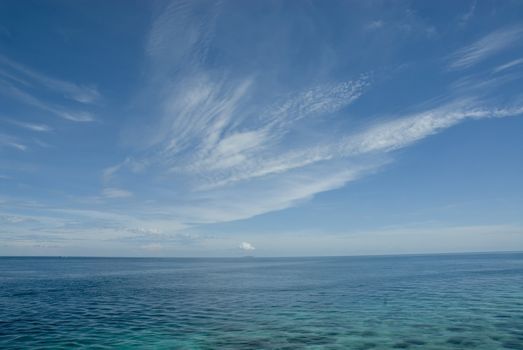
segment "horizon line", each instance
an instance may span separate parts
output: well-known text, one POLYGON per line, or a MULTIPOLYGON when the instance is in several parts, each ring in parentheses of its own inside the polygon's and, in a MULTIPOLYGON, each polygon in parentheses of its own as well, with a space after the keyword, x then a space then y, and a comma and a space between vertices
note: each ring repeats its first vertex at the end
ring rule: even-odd
POLYGON ((371 257, 390 257, 413 256, 424 256, 447 255, 461 255, 484 254, 514 254, 523 253, 523 250, 503 250, 501 251, 474 251, 452 252, 417 253, 382 254, 341 255, 320 255, 286 256, 254 256, 250 255, 238 256, 211 256, 207 257, 201 256, 94 256, 72 255, 0 255, 0 259, 7 258, 41 258, 68 259, 66 258, 79 259, 83 258, 86 259, 255 259, 292 259, 315 258, 328 258, 371 257))

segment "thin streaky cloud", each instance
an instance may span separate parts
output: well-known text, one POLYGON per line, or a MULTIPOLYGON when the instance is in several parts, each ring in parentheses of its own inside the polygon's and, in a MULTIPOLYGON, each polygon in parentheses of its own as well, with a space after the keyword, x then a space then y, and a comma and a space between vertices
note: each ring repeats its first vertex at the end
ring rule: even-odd
POLYGON ((340 164, 335 167, 327 167, 310 171, 301 171, 271 180, 263 179, 256 184, 245 184, 232 190, 217 189, 194 197, 205 200, 189 200, 181 205, 161 208, 165 214, 186 224, 194 225, 227 222, 248 219, 259 215, 282 210, 293 207, 313 198, 316 194, 340 188, 349 182, 354 181, 369 173, 375 171, 384 163, 373 163, 375 164, 349 166, 340 164), (245 196, 245 188, 249 189, 249 196, 245 196))
POLYGON ((517 105, 513 107, 498 108, 494 107, 482 107, 481 103, 472 99, 453 101, 440 107, 377 125, 362 133, 354 136, 349 136, 340 146, 343 154, 362 154, 372 152, 387 152, 408 146, 428 136, 432 135, 457 124, 467 119, 498 118, 521 115, 523 112, 523 105, 517 105))
POLYGON ((21 77, 17 76, 14 75, 2 69, 0 69, 0 76, 1 76, 5 79, 10 80, 10 81, 26 87, 31 87, 31 83, 21 77))
POLYGON ((27 146, 21 142, 18 138, 8 135, 0 133, 0 147, 7 147, 16 149, 21 151, 25 151, 28 150, 28 146, 27 146))
POLYGON ((82 103, 93 103, 100 99, 100 94, 97 89, 93 87, 83 86, 48 76, 29 68, 2 55, 0 55, 0 65, 11 69, 11 73, 6 74, 17 82, 23 82, 24 85, 29 85, 28 81, 30 81, 45 88, 61 94, 66 98, 82 103))
POLYGON ((75 122, 92 122, 96 120, 89 112, 74 110, 72 110, 45 102, 38 98, 18 88, 11 84, 4 84, 0 87, 0 91, 9 96, 18 100, 23 103, 30 105, 53 114, 64 119, 75 122))
POLYGON ((41 140, 37 138, 33 138, 32 141, 35 144, 43 148, 53 148, 53 146, 48 143, 41 140))
POLYGON ((43 124, 39 124, 35 123, 25 122, 14 120, 8 120, 8 122, 12 124, 32 131, 41 132, 49 132, 53 130, 52 128, 47 125, 43 124))
POLYGON ((523 36, 523 26, 511 26, 511 27, 500 29, 489 34, 480 39, 475 42, 456 51, 449 57, 451 61, 449 65, 449 69, 466 69, 504 50, 514 46, 514 44, 518 44, 523 36))
POLYGON ((160 13, 154 20, 149 31, 145 49, 145 53, 156 62, 156 69, 161 72, 191 68, 200 64, 206 56, 211 41, 214 35, 213 31, 216 18, 220 10, 221 2, 195 1, 177 1, 156 9, 160 13))
POLYGON ((124 189, 118 188, 105 188, 102 193, 104 197, 109 198, 126 198, 131 197, 133 196, 132 192, 129 191, 124 189))
POLYGON ((498 66, 493 69, 493 72, 496 73, 512 68, 521 64, 523 64, 523 58, 519 58, 498 66))

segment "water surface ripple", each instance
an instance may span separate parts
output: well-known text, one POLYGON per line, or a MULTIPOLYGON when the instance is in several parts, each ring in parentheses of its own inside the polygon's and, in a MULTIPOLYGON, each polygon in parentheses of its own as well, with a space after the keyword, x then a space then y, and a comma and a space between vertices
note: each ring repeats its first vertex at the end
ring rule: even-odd
POLYGON ((523 349, 523 253, 518 253, 375 257, 212 259, 26 258, 0 258, 0 349, 63 349, 78 348, 101 349, 424 349, 523 349))

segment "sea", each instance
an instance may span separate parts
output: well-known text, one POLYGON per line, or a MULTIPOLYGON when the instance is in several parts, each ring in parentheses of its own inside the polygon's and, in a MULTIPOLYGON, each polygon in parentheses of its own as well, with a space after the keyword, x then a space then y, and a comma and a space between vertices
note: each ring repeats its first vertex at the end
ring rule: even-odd
POLYGON ((287 258, 60 258, 0 257, 0 349, 359 349, 523 349, 523 253, 473 254, 287 258))

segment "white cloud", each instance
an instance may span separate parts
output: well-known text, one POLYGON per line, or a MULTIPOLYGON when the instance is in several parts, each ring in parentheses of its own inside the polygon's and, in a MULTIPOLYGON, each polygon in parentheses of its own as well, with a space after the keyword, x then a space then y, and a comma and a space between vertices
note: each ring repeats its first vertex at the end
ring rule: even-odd
POLYGON ((449 66, 452 69, 463 69, 468 68, 483 60, 519 43, 523 35, 523 27, 519 26, 514 26, 495 31, 487 35, 481 39, 467 46, 456 51, 450 56, 451 62, 449 66))
POLYGON ((255 250, 255 247, 251 244, 247 242, 242 242, 240 245, 240 249, 244 251, 251 251, 255 250))

